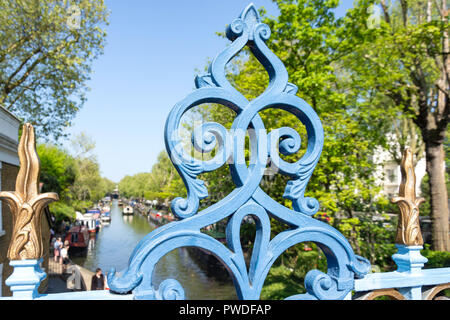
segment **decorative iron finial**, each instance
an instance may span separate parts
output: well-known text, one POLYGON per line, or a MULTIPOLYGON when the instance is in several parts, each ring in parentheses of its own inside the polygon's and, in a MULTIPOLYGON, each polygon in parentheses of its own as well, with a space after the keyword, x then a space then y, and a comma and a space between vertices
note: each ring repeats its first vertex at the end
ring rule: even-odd
POLYGON ((59 200, 57 193, 49 193, 39 194, 39 184, 40 164, 38 155, 36 149, 34 129, 31 124, 27 123, 23 125, 23 130, 18 149, 20 163, 20 167, 16 182, 16 188, 15 192, 4 191, 0 193, 0 200, 5 200, 9 206, 11 210, 13 218, 13 232, 8 252, 8 259, 13 260, 38 259, 43 255, 42 235, 41 224, 43 210, 48 203, 59 200))
POLYGON ((420 228, 419 219, 419 205, 426 199, 422 198, 416 198, 415 187, 416 182, 413 161, 413 156, 410 149, 406 148, 403 153, 401 165, 402 181, 399 188, 399 196, 391 199, 391 201, 399 206, 400 210, 400 215, 398 223, 396 241, 397 244, 416 246, 419 245, 423 245, 423 240, 420 228))

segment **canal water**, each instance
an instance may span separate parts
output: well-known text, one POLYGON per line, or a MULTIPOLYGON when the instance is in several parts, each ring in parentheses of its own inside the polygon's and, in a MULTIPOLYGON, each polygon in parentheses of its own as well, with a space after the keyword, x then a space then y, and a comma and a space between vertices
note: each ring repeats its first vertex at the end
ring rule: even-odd
MULTIPOLYGON (((109 271, 113 267, 119 272, 123 271, 127 268, 130 255, 134 248, 143 237, 155 229, 157 227, 145 217, 136 212, 130 216, 123 216, 121 210, 115 199, 111 206, 111 222, 108 224, 103 224, 95 238, 91 238, 87 252, 84 256, 78 256, 70 257, 73 262, 89 270, 94 271, 98 267, 102 269, 104 273, 109 271)), ((185 248, 179 248, 170 252, 158 262, 153 279, 157 287, 161 281, 170 278, 176 279, 184 287, 186 299, 237 299, 234 286, 232 282, 231 278, 226 282, 216 280, 207 276, 191 258, 185 248)))

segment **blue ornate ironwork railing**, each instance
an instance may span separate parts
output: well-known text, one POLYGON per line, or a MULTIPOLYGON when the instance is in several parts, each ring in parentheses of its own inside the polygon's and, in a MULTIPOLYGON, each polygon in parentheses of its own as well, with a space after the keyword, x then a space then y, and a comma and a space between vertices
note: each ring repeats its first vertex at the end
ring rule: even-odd
POLYGON ((206 75, 198 76, 195 80, 197 89, 176 105, 169 114, 165 129, 166 148, 188 191, 187 199, 175 198, 171 206, 172 212, 181 220, 159 228, 144 238, 132 253, 128 269, 118 278, 111 271, 108 284, 113 292, 124 293, 132 291, 136 299, 184 298, 183 288, 175 279, 166 279, 157 289, 152 286, 153 271, 160 258, 173 249, 184 246, 199 247, 212 253, 226 266, 233 279, 239 299, 258 299, 265 279, 272 264, 286 249, 300 242, 309 241, 316 242, 326 255, 328 267, 326 274, 317 270, 310 271, 305 278, 306 294, 293 296, 289 299, 342 299, 353 289, 355 277, 363 277, 370 269, 370 263, 365 259, 355 255, 349 243, 342 234, 327 224, 311 217, 319 208, 318 200, 304 196, 306 187, 321 154, 324 138, 321 122, 314 110, 303 100, 296 96, 296 86, 288 82, 288 74, 282 62, 265 44, 271 32, 268 26, 262 22, 254 5, 250 5, 227 27, 226 36, 233 42, 213 60, 206 75), (208 152, 218 147, 212 160, 202 161, 192 157, 183 149, 179 131, 182 116, 190 109, 202 103, 218 103, 235 111, 237 115, 229 131, 218 123, 208 122, 195 129, 192 140, 196 149, 202 152, 208 152), (225 75, 225 65, 246 46, 247 46, 269 74, 269 85, 263 93, 250 102, 229 83, 225 75), (308 136, 307 152, 295 163, 287 163, 279 157, 279 152, 290 154, 297 152, 301 143, 299 134, 291 128, 285 127, 267 132, 258 113, 266 108, 280 108, 293 114, 305 125, 308 136), (236 187, 231 193, 219 202, 199 212, 199 201, 209 195, 204 182, 197 177, 202 173, 218 169, 230 159, 231 174, 236 187), (287 184, 284 197, 292 201, 293 210, 276 202, 259 187, 269 158, 282 174, 288 175, 291 179, 287 184), (249 269, 247 269, 240 241, 240 224, 247 214, 256 218, 256 236, 249 269), (200 231, 202 228, 230 217, 226 230, 227 245, 200 231), (270 240, 270 216, 291 226, 270 240), (245 133, 249 130, 251 148, 250 165, 247 166, 244 153, 245 133))
MULTIPOLYGON (((118 275, 112 270, 108 275, 109 291, 81 292, 39 295, 36 290, 44 275, 39 267, 39 259, 12 260, 10 264, 15 267, 13 275, 6 281, 13 291, 13 298, 50 299, 182 299, 186 297, 181 285, 176 279, 165 279, 158 287, 154 286, 153 275, 157 262, 169 252, 179 247, 197 247, 211 252, 225 265, 233 280, 239 299, 258 299, 266 277, 273 263, 287 249, 301 242, 315 242, 327 258, 327 273, 316 270, 309 271, 305 278, 306 293, 292 296, 287 299, 352 299, 352 292, 356 292, 353 298, 371 298, 383 294, 396 298, 419 299, 432 296, 450 284, 450 268, 421 270, 426 260, 420 254, 421 245, 400 244, 398 253, 393 257, 399 267, 395 272, 370 274, 370 261, 356 255, 346 238, 331 226, 312 217, 319 209, 318 200, 305 196, 305 189, 320 157, 324 140, 324 134, 321 122, 314 110, 303 100, 295 95, 297 87, 288 82, 288 74, 282 62, 265 44, 271 32, 268 26, 262 23, 255 7, 251 4, 227 27, 226 34, 232 43, 212 61, 207 74, 196 77, 195 82, 197 89, 176 105, 169 114, 165 128, 166 150, 187 187, 187 197, 173 199, 171 209, 179 220, 160 227, 144 237, 134 249, 130 257, 128 267, 118 275), (236 116, 229 131, 219 123, 205 122, 194 130, 192 142, 196 149, 205 153, 215 150, 212 159, 203 161, 192 157, 183 148, 179 132, 182 116, 190 109, 203 103, 218 103, 236 111, 236 116), (250 101, 232 86, 225 76, 225 65, 246 46, 269 73, 269 85, 261 95, 250 101), (269 108, 279 108, 296 116, 305 126, 308 136, 306 152, 298 161, 291 163, 284 161, 279 154, 289 155, 299 151, 301 143, 300 135, 293 128, 283 127, 267 132, 258 112, 269 108), (198 175, 217 169, 228 162, 235 189, 221 201, 199 212, 199 202, 208 196, 208 189, 198 175), (259 187, 269 159, 279 172, 290 177, 285 189, 284 197, 292 201, 293 210, 278 203, 259 187), (256 222, 256 235, 249 268, 247 268, 240 239, 241 222, 250 214, 256 222), (202 228, 228 218, 225 244, 202 232, 202 228), (272 238, 270 218, 283 222, 290 227, 272 238), (249 133, 251 152, 248 166, 245 157, 245 134, 249 133)), ((408 201, 400 197, 396 201, 408 201)))

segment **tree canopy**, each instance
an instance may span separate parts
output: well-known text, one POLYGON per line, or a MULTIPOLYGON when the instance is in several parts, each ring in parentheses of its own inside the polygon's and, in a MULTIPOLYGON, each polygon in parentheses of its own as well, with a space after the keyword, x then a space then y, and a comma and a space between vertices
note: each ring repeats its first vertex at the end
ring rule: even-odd
POLYGON ((90 78, 92 62, 103 52, 106 34, 103 27, 107 22, 108 12, 102 0, 91 1, 85 0, 70 1, 64 0, 53 1, 47 0, 0 0, 0 105, 20 117, 23 121, 33 123, 39 136, 44 138, 50 135, 56 138, 65 135, 64 129, 71 125, 73 118, 86 100, 87 82, 90 78))
POLYGON ((119 187, 119 192, 126 197, 143 198, 154 200, 165 201, 170 200, 178 196, 184 196, 186 193, 181 179, 171 162, 166 152, 162 151, 158 156, 157 161, 153 166, 150 172, 144 173, 140 173, 122 178, 118 185, 119 187))
MULTIPOLYGON (((366 101, 367 107, 391 114, 395 120, 390 123, 409 121, 409 143, 413 144, 417 137, 424 148, 416 148, 417 153, 425 149, 427 173, 429 178, 431 213, 433 220, 433 247, 438 250, 450 250, 448 221, 449 217, 448 201, 444 165, 445 153, 444 144, 450 117, 449 87, 450 63, 448 6, 446 0, 435 1, 427 0, 367 1, 359 1, 346 15, 343 29, 353 50, 342 58, 342 62, 350 75, 351 83, 359 100, 366 101), (371 13, 369 9, 372 4, 380 5, 377 27, 367 23, 371 13)), ((397 141, 401 143, 403 137, 397 137, 397 141)), ((381 121, 378 117, 373 121, 381 121)))
POLYGON ((79 134, 74 139, 74 143, 84 146, 89 146, 89 153, 83 152, 74 155, 62 147, 51 143, 41 143, 37 145, 37 149, 41 164, 41 171, 40 180, 42 184, 42 192, 55 192, 59 194, 60 201, 51 204, 50 208, 58 220, 74 218, 76 210, 82 212, 92 206, 99 200, 115 189, 115 183, 106 178, 101 177, 99 164, 96 158, 92 153, 95 143, 88 137, 84 134, 79 134))

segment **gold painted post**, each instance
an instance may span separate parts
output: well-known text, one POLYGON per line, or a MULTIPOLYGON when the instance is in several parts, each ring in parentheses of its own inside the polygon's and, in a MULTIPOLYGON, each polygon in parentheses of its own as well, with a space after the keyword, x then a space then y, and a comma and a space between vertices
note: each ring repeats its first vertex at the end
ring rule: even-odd
POLYGON ((423 246, 423 240, 420 228, 419 219, 419 205, 426 200, 423 198, 416 198, 416 180, 415 176, 412 151, 408 148, 406 148, 403 153, 401 165, 402 180, 399 189, 399 196, 391 199, 392 202, 397 204, 400 210, 400 214, 398 222, 397 233, 395 243, 397 244, 415 246, 423 246))
MULTIPOLYGON (((423 248, 423 240, 420 228, 419 219, 419 206, 424 200, 424 198, 416 198, 415 185, 416 185, 412 151, 407 147, 403 153, 401 165, 402 179, 399 189, 399 196, 392 199, 391 201, 399 206, 400 214, 398 221, 397 234, 395 244, 398 250, 392 257, 398 267, 397 271, 410 274, 420 274, 423 267, 428 260, 420 252, 423 248)), ((407 287, 399 288, 399 292, 407 299, 412 300, 422 300, 422 286, 415 286, 413 287, 407 287)))
POLYGON ((13 297, 17 299, 35 299, 38 295, 37 288, 45 277, 45 273, 40 269, 43 253, 42 228, 41 224, 44 208, 50 203, 59 199, 57 193, 49 193, 39 194, 40 161, 36 150, 36 146, 34 129, 31 124, 27 123, 23 125, 23 130, 18 149, 20 167, 16 182, 15 192, 8 191, 0 192, 0 200, 4 200, 9 206, 12 212, 13 228, 12 235, 7 255, 11 265, 15 268, 11 275, 5 282, 11 289, 13 293, 13 297))

